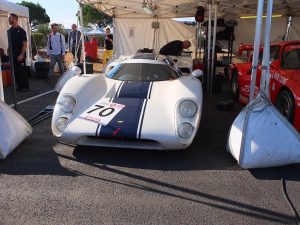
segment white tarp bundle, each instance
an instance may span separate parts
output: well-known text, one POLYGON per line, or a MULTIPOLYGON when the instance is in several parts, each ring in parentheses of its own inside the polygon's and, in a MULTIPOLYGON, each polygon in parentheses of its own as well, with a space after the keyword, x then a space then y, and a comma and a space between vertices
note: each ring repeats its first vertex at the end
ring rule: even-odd
POLYGON ((238 162, 239 166, 246 169, 251 168, 259 168, 279 166, 296 163, 300 163, 300 135, 284 117, 279 113, 265 96, 262 93, 246 106, 234 121, 229 132, 227 149, 238 162))
POLYGON ((139 49, 147 48, 151 49, 155 49, 158 54, 161 47, 167 43, 174 40, 190 40, 193 45, 189 48, 193 51, 195 48, 194 42, 195 32, 194 28, 168 18, 156 19, 150 18, 136 19, 116 18, 114 21, 114 48, 118 57, 121 55, 129 55, 135 53, 139 49), (152 22, 158 22, 159 24, 157 29, 152 28, 152 22))
POLYGON ((67 82, 69 80, 73 77, 79 75, 81 73, 81 69, 80 68, 76 66, 73 66, 67 70, 60 78, 56 84, 55 89, 58 93, 62 90, 63 87, 67 82))
POLYGON ((1 123, 0 128, 0 159, 5 159, 9 153, 10 153, 26 138, 32 133, 32 128, 24 118, 14 110, 9 107, 8 105, 1 101, 0 102, 0 119, 1 123))

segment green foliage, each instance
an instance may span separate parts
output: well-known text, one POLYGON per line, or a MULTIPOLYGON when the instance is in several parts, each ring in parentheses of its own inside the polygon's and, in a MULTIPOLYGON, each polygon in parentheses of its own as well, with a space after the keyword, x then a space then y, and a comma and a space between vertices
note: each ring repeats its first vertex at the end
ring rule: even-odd
POLYGON ((31 2, 23 1, 21 3, 17 3, 19 4, 29 8, 29 18, 31 25, 32 30, 36 29, 39 24, 45 23, 49 23, 50 21, 50 19, 46 12, 46 10, 38 3, 36 4, 31 2))
POLYGON ((102 12, 99 11, 92 7, 88 5, 83 5, 83 18, 84 26, 86 26, 90 23, 91 23, 98 26, 99 27, 105 27, 109 25, 112 25, 113 19, 112 21, 112 17, 108 16, 102 12))
POLYGON ((41 33, 32 33, 32 42, 31 40, 32 44, 33 52, 37 52, 35 50, 35 44, 37 48, 38 49, 43 48, 45 47, 47 42, 47 38, 45 38, 45 35, 41 33))
POLYGON ((48 23, 44 23, 46 24, 39 24, 36 29, 36 33, 40 33, 43 34, 44 37, 47 37, 48 35, 51 31, 51 30, 48 23))

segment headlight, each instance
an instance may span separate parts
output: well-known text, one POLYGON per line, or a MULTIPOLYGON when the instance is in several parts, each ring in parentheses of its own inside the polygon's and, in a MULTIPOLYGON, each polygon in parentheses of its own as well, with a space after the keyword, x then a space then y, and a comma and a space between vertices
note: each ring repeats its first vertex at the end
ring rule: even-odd
POLYGON ((186 118, 190 118, 194 116, 195 115, 197 111, 197 107, 195 103, 193 101, 189 100, 185 100, 181 102, 179 107, 179 111, 181 116, 186 118))
POLYGON ((190 138, 193 133, 194 128, 193 127, 191 124, 187 123, 181 123, 178 128, 178 135, 182 138, 190 138))
POLYGON ((63 132, 65 129, 67 125, 68 118, 64 117, 61 117, 57 119, 55 123, 57 129, 61 132, 63 132))
POLYGON ((70 96, 62 95, 64 96, 61 96, 57 102, 57 103, 60 107, 61 110, 66 113, 72 113, 75 107, 76 103, 75 99, 70 96))

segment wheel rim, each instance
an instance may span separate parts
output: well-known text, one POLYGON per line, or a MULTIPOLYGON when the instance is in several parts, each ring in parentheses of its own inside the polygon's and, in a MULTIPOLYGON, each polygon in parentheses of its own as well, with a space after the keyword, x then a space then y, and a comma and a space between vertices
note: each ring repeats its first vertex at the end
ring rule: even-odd
POLYGON ((281 96, 279 99, 277 106, 278 109, 281 114, 288 119, 290 119, 291 111, 291 105, 289 100, 287 96, 281 96))

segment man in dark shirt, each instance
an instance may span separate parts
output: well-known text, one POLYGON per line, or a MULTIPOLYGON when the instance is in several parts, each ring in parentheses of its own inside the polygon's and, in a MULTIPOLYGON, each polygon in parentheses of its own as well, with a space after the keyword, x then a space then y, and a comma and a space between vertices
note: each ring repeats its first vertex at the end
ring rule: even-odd
MULTIPOLYGON (((74 59, 76 56, 77 58, 77 63, 80 63, 81 55, 81 33, 77 28, 76 24, 72 24, 72 32, 71 30, 68 36, 68 43, 69 51, 71 51, 74 59)), ((76 60, 73 59, 73 62, 75 62, 76 60)))
POLYGON ((26 31, 19 26, 18 23, 18 17, 16 14, 10 13, 8 18, 9 24, 12 26, 9 30, 11 38, 11 44, 13 60, 14 72, 17 85, 17 91, 26 91, 29 89, 28 76, 26 67, 25 62, 26 56, 27 40, 26 31))
POLYGON ((163 46, 160 50, 159 53, 163 55, 169 55, 178 56, 182 54, 183 49, 186 49, 190 47, 191 45, 190 41, 187 40, 183 41, 177 40, 173 40, 175 41, 172 41, 163 46))
POLYGON ((110 34, 110 28, 106 28, 105 33, 106 31, 106 35, 104 40, 104 44, 103 61, 103 66, 104 68, 106 64, 106 60, 107 58, 111 59, 113 54, 113 36, 114 35, 110 34))

